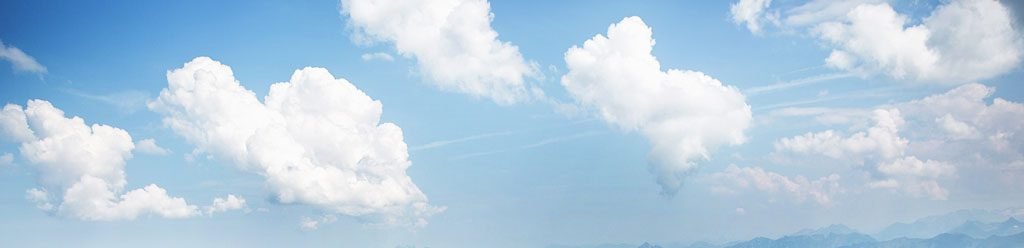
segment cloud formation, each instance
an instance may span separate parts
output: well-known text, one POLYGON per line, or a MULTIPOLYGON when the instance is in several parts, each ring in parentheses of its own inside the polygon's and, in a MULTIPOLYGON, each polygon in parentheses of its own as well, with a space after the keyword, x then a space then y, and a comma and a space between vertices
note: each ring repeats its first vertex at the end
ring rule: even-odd
MULTIPOLYGON (((982 0, 955 0, 940 4, 919 23, 915 23, 910 16, 898 12, 884 0, 841 1, 815 0, 793 8, 774 11, 784 13, 779 24, 784 29, 804 31, 826 43, 833 50, 825 60, 826 66, 864 76, 885 75, 894 79, 925 83, 952 84, 964 84, 1005 74, 1017 66, 1024 54, 1024 40, 1014 26, 1015 20, 1010 12, 1000 1, 982 0)), ((734 20, 757 26, 756 20, 766 18, 758 15, 769 10, 733 13, 734 20)), ((737 7, 747 1, 739 1, 737 7)))
POLYGON ((560 79, 562 84, 579 105, 594 110, 606 122, 627 131, 639 131, 651 142, 650 167, 665 194, 674 194, 682 184, 683 177, 696 166, 697 161, 708 159, 712 150, 721 145, 734 145, 746 142, 744 132, 749 126, 752 118, 750 107, 746 103, 743 95, 734 87, 724 85, 716 79, 696 71, 670 69, 662 72, 658 59, 650 53, 655 43, 651 29, 638 17, 627 17, 620 22, 609 26, 607 36, 599 34, 584 43, 582 47, 574 46, 566 52, 565 59, 569 72, 560 79))
POLYGON ((0 127, 8 137, 20 143, 21 156, 37 169, 42 188, 28 189, 25 197, 36 204, 40 209, 83 220, 131 220, 143 215, 150 214, 166 218, 185 218, 201 215, 197 206, 188 204, 183 198, 169 196, 163 188, 152 184, 123 193, 126 184, 125 163, 130 159, 135 146, 130 135, 122 129, 100 124, 86 125, 84 119, 77 117, 66 118, 63 112, 44 100, 30 100, 25 107, 12 104, 6 105, 0 115, 0 127))
POLYGON ((309 67, 295 71, 289 81, 273 84, 263 102, 236 80, 230 67, 206 57, 199 57, 167 73, 168 85, 150 105, 151 109, 164 115, 164 124, 196 146, 196 152, 208 153, 216 158, 233 162, 242 169, 263 176, 279 202, 306 204, 328 211, 352 216, 367 217, 387 224, 406 225, 425 225, 428 217, 444 209, 428 205, 427 198, 405 173, 410 164, 401 128, 391 123, 380 123, 382 105, 344 79, 334 77, 326 69, 309 67))
POLYGON ((136 142, 135 145, 138 151, 144 153, 154 155, 166 155, 170 153, 170 151, 164 148, 157 145, 154 139, 144 139, 136 142))
POLYGON ((747 190, 751 189, 770 194, 781 194, 800 202, 810 199, 820 205, 827 206, 832 204, 832 198, 843 191, 839 184, 840 176, 835 173, 812 181, 802 176, 791 178, 771 171, 767 171, 760 167, 738 167, 730 164, 724 171, 711 174, 706 178, 710 183, 712 191, 727 194, 735 194, 742 190, 747 190))
POLYGON ((392 43, 399 55, 415 59, 422 74, 441 89, 463 93, 476 97, 488 98, 499 104, 510 104, 527 100, 534 94, 540 94, 537 88, 528 87, 526 79, 540 76, 535 64, 524 60, 516 46, 498 39, 498 34, 490 25, 493 15, 487 0, 449 0, 435 1, 421 0, 409 1, 387 0, 341 0, 342 14, 348 17, 348 25, 355 29, 357 41, 392 43))
POLYGON ((23 72, 28 72, 38 74, 47 74, 47 68, 39 63, 31 56, 25 53, 17 47, 6 45, 0 40, 0 59, 8 61, 14 71, 23 72))
POLYGON ((766 15, 765 11, 771 3, 771 0, 739 0, 739 1, 730 5, 730 12, 734 23, 741 24, 745 24, 746 28, 752 33, 757 34, 761 34, 762 22, 767 20, 770 21, 776 20, 774 16, 766 15))
MULTIPOLYGON (((940 200, 949 198, 950 191, 942 181, 958 178, 958 168, 969 166, 973 173, 986 173, 993 178, 1012 176, 1007 170, 1018 164, 1024 164, 1024 136, 1018 134, 1024 131, 1024 105, 999 98, 988 101, 996 89, 979 84, 973 83, 960 86, 946 92, 929 96, 917 100, 881 106, 873 111, 874 124, 865 130, 842 136, 839 131, 831 130, 783 138, 775 143, 775 150, 777 154, 801 157, 812 155, 822 156, 832 161, 850 161, 863 167, 870 175, 868 186, 872 188, 898 190, 911 195, 940 200)), ((1016 186, 1020 180, 1010 179, 1005 181, 1016 186)))

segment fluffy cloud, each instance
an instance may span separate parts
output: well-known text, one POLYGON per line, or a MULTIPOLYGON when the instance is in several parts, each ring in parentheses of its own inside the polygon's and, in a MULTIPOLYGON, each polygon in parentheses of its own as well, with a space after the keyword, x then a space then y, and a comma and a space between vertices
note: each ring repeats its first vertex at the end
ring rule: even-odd
POLYGON ((426 197, 406 173, 410 163, 401 128, 391 123, 380 123, 382 104, 368 96, 346 80, 334 77, 324 68, 306 68, 296 71, 288 82, 273 84, 263 102, 237 82, 230 67, 206 57, 199 57, 168 73, 168 86, 149 107, 165 115, 164 124, 196 146, 197 152, 205 152, 217 158, 233 162, 243 169, 262 175, 279 202, 308 204, 328 211, 354 216, 379 217, 384 223, 424 225, 429 216, 444 209, 428 205, 426 197))
POLYGON ((919 196, 926 196, 932 199, 941 200, 946 200, 949 194, 947 190, 940 186, 936 179, 943 177, 953 176, 955 173, 955 168, 947 163, 938 161, 930 160, 923 161, 913 156, 909 156, 889 162, 879 164, 878 169, 880 173, 892 178, 871 182, 868 187, 879 188, 901 188, 911 194, 919 196))
POLYGON ((995 166, 1004 166, 1024 159, 1024 134, 1024 104, 1013 102, 1000 98, 989 100, 996 89, 979 84, 966 84, 941 94, 937 94, 921 99, 894 105, 908 113, 907 119, 915 125, 914 132, 909 134, 922 141, 916 146, 912 145, 909 149, 917 153, 934 157, 940 157, 944 160, 958 160, 965 164, 991 164, 995 166), (985 161, 966 161, 967 158, 984 158, 985 161))
POLYGON ((47 73, 47 68, 39 63, 32 57, 16 47, 7 45, 0 41, 0 59, 8 61, 11 65, 13 70, 41 74, 47 73))
POLYGON ((243 198, 230 194, 225 198, 215 198, 212 204, 205 209, 207 214, 211 214, 221 212, 226 212, 226 211, 242 209, 246 207, 246 200, 243 198))
POLYGON ((873 188, 882 188, 901 189, 911 194, 921 196, 928 196, 933 199, 946 199, 948 195, 947 190, 941 187, 935 180, 939 178, 954 175, 952 167, 940 162, 930 160, 922 161, 913 156, 904 157, 910 140, 900 136, 899 131, 905 122, 898 109, 875 109, 873 118, 876 123, 865 131, 857 132, 846 137, 836 134, 835 130, 830 130, 781 139, 775 143, 775 151, 779 152, 803 155, 820 155, 839 161, 852 161, 858 164, 865 163, 876 163, 870 170, 879 173, 879 178, 872 180, 869 185, 873 188))
MULTIPOLYGON (((1018 65, 1024 52, 1024 40, 1014 26, 1014 19, 1010 12, 1000 1, 984 0, 955 0, 940 4, 918 24, 914 24, 909 16, 899 13, 884 0, 835 1, 815 0, 793 8, 777 10, 783 13, 781 24, 785 29, 804 30, 828 44, 832 51, 825 61, 827 66, 865 76, 884 75, 897 79, 926 83, 963 84, 1004 74, 1018 65)), ((759 14, 769 10, 756 11, 751 18, 734 11, 733 20, 760 19, 759 14)), ((740 1, 734 6, 741 6, 745 1, 740 1)))
POLYGON ((751 120, 751 111, 743 96, 736 88, 724 85, 717 80, 700 72, 671 69, 662 72, 658 59, 651 54, 655 42, 652 38, 652 30, 638 17, 629 17, 609 27, 607 37, 599 34, 584 43, 582 47, 575 46, 566 51, 565 58, 569 71, 560 81, 579 105, 593 109, 608 123, 628 131, 640 131, 652 144, 650 159, 651 169, 656 175, 664 193, 673 194, 681 186, 684 175, 696 166, 696 160, 708 159, 712 150, 721 145, 745 143, 744 131, 749 127, 751 120))
POLYGON ((834 174, 811 181, 801 176, 790 178, 774 172, 767 171, 759 167, 745 167, 741 168, 731 164, 726 170, 709 175, 707 179, 711 182, 712 191, 730 194, 737 193, 741 190, 755 190, 772 194, 782 194, 792 198, 799 202, 809 199, 820 205, 831 205, 833 196, 843 191, 839 184, 840 175, 834 174))
POLYGON ((762 25, 761 22, 766 18, 772 18, 769 20, 775 20, 770 16, 766 16, 765 11, 771 3, 771 0, 741 0, 729 6, 733 22, 746 25, 747 29, 756 34, 760 33, 762 25))
POLYGON ((136 149, 140 152, 148 154, 157 155, 166 155, 170 153, 170 151, 164 148, 157 145, 154 139, 143 139, 135 143, 136 149))
POLYGON ((538 89, 528 87, 525 80, 539 75, 535 65, 524 60, 517 47, 509 43, 498 40, 498 34, 490 25, 493 15, 487 0, 444 0, 440 1, 426 0, 403 1, 393 0, 341 0, 342 13, 348 17, 348 25, 357 31, 357 39, 371 42, 380 41, 392 43, 399 54, 416 60, 421 73, 442 89, 488 98, 500 104, 510 104, 528 99, 538 89))
POLYGON ((776 151, 785 151, 800 154, 814 154, 823 155, 834 159, 863 161, 865 159, 891 159, 902 155, 908 143, 906 139, 900 137, 898 133, 899 129, 904 123, 899 111, 895 109, 879 109, 874 111, 873 117, 875 124, 866 131, 858 132, 845 137, 832 130, 814 133, 809 133, 795 137, 783 138, 776 142, 774 146, 776 151))
POLYGON ((130 135, 124 130, 105 125, 86 125, 83 119, 78 117, 67 118, 61 110, 42 100, 30 100, 26 107, 12 104, 6 105, 0 119, 0 127, 8 136, 21 143, 20 150, 22 157, 37 168, 42 188, 26 191, 26 198, 45 211, 55 210, 62 215, 85 220, 130 220, 142 215, 151 214, 167 218, 183 218, 199 215, 198 207, 188 204, 184 199, 169 196, 165 190, 153 184, 121 194, 126 186, 125 162, 132 157, 131 152, 135 147, 130 135), (58 190, 56 197, 51 197, 51 190, 58 190))
MULTIPOLYGON (((871 176, 868 186, 872 188, 896 189, 912 195, 940 200, 949 198, 950 192, 942 181, 957 177, 958 167, 970 167, 973 174, 984 173, 993 178, 1006 176, 1006 170, 1024 160, 1024 136, 1018 134, 1024 131, 1024 105, 999 98, 987 101, 996 89, 979 84, 972 83, 917 100, 883 106, 874 111, 875 124, 867 129, 847 136, 839 135, 837 131, 831 130, 779 139, 774 146, 777 153, 801 156, 818 155, 837 161, 852 161, 858 164, 863 164, 871 176)), ((1008 183, 1015 184, 1020 180, 1009 179, 1008 183)))

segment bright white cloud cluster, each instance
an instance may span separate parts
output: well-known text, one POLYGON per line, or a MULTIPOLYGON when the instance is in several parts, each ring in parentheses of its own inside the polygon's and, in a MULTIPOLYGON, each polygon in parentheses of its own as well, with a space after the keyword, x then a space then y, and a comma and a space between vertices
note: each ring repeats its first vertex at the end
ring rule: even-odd
POLYGON ((405 173, 410 164, 401 129, 393 123, 380 123, 382 104, 368 96, 346 80, 334 77, 324 68, 306 68, 296 71, 288 82, 273 84, 263 103, 234 78, 231 68, 207 57, 199 57, 168 73, 168 86, 149 107, 165 115, 164 123, 196 146, 198 152, 205 152, 217 158, 232 161, 242 168, 265 177, 267 183, 280 202, 308 204, 328 211, 354 216, 381 217, 384 223, 424 225, 427 217, 443 209, 427 204, 427 198, 405 173))
POLYGON ((17 47, 6 45, 0 40, 0 59, 8 61, 11 65, 13 70, 41 74, 47 73, 47 68, 39 63, 31 56, 25 53, 17 47))
POLYGON ((754 190, 774 194, 782 194, 792 198, 799 202, 809 199, 820 205, 831 205, 833 196, 843 191, 839 184, 840 175, 834 174, 811 181, 801 176, 790 178, 774 172, 767 171, 759 167, 745 167, 741 168, 731 164, 724 171, 711 174, 706 178, 711 184, 712 191, 729 194, 737 193, 741 190, 754 190))
POLYGON ((0 115, 0 127, 8 137, 20 143, 20 151, 23 158, 38 169, 42 189, 28 189, 25 197, 44 210, 55 210, 62 215, 85 220, 130 220, 142 215, 151 214, 167 218, 185 218, 199 215, 198 207, 187 203, 184 199, 169 196, 163 188, 152 184, 121 194, 126 186, 125 162, 132 157, 131 152, 135 147, 130 135, 124 130, 105 125, 86 125, 83 119, 78 117, 67 118, 61 110, 42 100, 30 100, 26 107, 12 104, 6 105, 0 115), (53 196, 50 190, 57 190, 53 196))
POLYGON ((584 43, 582 47, 575 46, 566 51, 565 58, 569 71, 560 81, 578 104, 593 109, 607 122, 628 131, 638 130, 652 143, 651 160, 651 171, 656 174, 665 194, 672 194, 681 186, 684 175, 696 166, 696 161, 709 158, 711 150, 719 146, 729 144, 735 145, 745 142, 744 132, 749 126, 752 118, 750 108, 745 102, 744 96, 734 87, 724 85, 717 80, 700 72, 671 69, 663 72, 657 58, 651 54, 655 42, 652 38, 652 30, 638 17, 629 17, 609 27, 607 37, 599 34, 584 43))
MULTIPOLYGON (((815 0, 794 8, 783 10, 782 25, 788 28, 806 30, 831 46, 832 52, 825 61, 828 66, 864 76, 883 74, 896 79, 929 83, 962 84, 1001 75, 1011 70, 1019 64, 1024 53, 1024 40, 1014 27, 1014 20, 1010 12, 1000 1, 982 0, 956 0, 941 4, 919 23, 915 24, 911 17, 897 12, 891 5, 882 0, 848 1, 833 1, 815 0)), ((734 11, 733 18, 739 20, 757 20, 759 17, 748 17, 734 11)), ((747 25, 756 25, 756 22, 746 21, 747 25)), ((746 2, 741 0, 737 6, 746 2)))
POLYGON ((441 89, 464 93, 477 97, 489 98, 499 104, 510 104, 528 99, 538 89, 527 87, 526 79, 540 75, 535 65, 524 60, 516 46, 498 39, 498 34, 490 25, 493 15, 487 0, 418 0, 410 1, 388 0, 341 0, 342 13, 348 17, 348 25, 356 29, 358 38, 367 41, 380 41, 393 43, 398 53, 404 56, 415 58, 421 72, 441 89))

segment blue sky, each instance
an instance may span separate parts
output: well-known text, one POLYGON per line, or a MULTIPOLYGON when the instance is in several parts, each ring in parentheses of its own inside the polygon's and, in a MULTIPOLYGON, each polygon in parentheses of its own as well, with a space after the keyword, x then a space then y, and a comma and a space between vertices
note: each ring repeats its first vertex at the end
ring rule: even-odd
MULTIPOLYGON (((364 1, 112 2, 3 1, 0 5, 0 40, 6 48, 0 73, 0 101, 23 108, 38 98, 87 124, 103 124, 125 130, 136 147, 122 164, 126 185, 107 180, 115 196, 154 184, 201 211, 176 217, 143 207, 141 214, 96 221, 62 201, 67 182, 45 182, 53 166, 77 166, 84 158, 70 157, 70 164, 54 165, 32 160, 22 147, 32 143, 8 134, 0 145, 0 155, 10 154, 10 161, 0 167, 0 238, 18 247, 77 245, 88 247, 132 246, 381 247, 541 247, 552 244, 724 241, 840 223, 871 232, 891 223, 964 208, 1000 208, 1024 205, 1020 182, 1024 177, 1021 70, 1022 40, 1014 5, 983 1, 851 1, 851 7, 822 6, 822 1, 776 1, 757 7, 749 19, 736 18, 739 5, 764 1, 641 2, 541 1, 448 1, 464 8, 444 18, 457 28, 437 34, 415 22, 393 23, 413 12, 399 8, 372 11, 353 7, 364 1), (400 189, 422 191, 394 196, 396 210, 357 202, 392 192, 371 184, 367 192, 324 191, 357 196, 357 200, 318 201, 315 197, 282 197, 297 182, 273 183, 272 155, 240 153, 253 161, 232 160, 239 154, 170 126, 164 119, 181 120, 211 132, 245 127, 209 126, 208 118, 239 115, 240 108, 206 113, 199 102, 160 97, 169 86, 169 73, 180 68, 199 82, 204 69, 194 72, 187 63, 202 55, 227 66, 238 83, 263 102, 274 83, 289 82, 297 69, 320 66, 348 83, 383 106, 379 122, 396 124, 404 145, 332 143, 343 154, 375 148, 408 155, 409 169, 378 176, 412 179, 400 189), (800 23, 788 19, 814 7, 835 7, 838 14, 800 23), (854 13, 897 24, 898 29, 857 32, 862 21, 854 13), (228 194, 246 199, 243 205, 208 214, 203 210, 228 194), (45 187, 55 208, 41 210, 25 191, 45 187), (720 83, 705 87, 693 77, 662 76, 671 69, 699 72, 720 83), (942 20, 979 20, 983 28, 963 26, 939 29, 942 20), (150 138, 167 153, 141 151, 139 141, 150 138), (526 92, 507 102, 499 82, 526 92), (424 223, 389 223, 383 220, 410 215, 424 223), (568 63, 571 49, 596 59, 568 63), (597 35, 612 40, 604 46, 583 45, 597 35), (514 56, 491 54, 502 45, 514 46, 514 56), (440 211, 424 214, 413 203, 426 203, 440 211), (461 39, 491 30, 498 37, 461 39), (643 35, 647 27, 655 41, 652 49, 643 35), (827 59, 840 52, 854 62, 827 59), (661 177, 681 180, 681 185, 664 184, 661 177), (959 104, 962 99, 982 101, 980 106, 959 104), (30 61, 10 54, 12 48, 22 51, 30 61), (681 140, 696 140, 698 145, 676 145, 681 140), (645 67, 644 61, 660 62, 660 67, 645 67), (944 13, 957 7, 975 11, 944 13), (482 29, 458 29, 483 23, 482 29), (913 36, 923 28, 931 36, 913 36), (718 110, 736 111, 728 117, 718 110)), ((357 173, 373 173, 363 161, 345 165, 312 155, 296 155, 320 166, 351 166, 357 173)), ((310 98, 336 99, 332 92, 295 92, 297 104, 314 104, 310 98)), ((308 150, 322 148, 320 143, 292 137, 308 150)), ((312 135, 286 122, 289 136, 312 135)), ((380 123, 353 116, 356 125, 380 123)), ((377 135, 338 131, 359 138, 377 135)), ((420 6, 450 11, 449 6, 420 6)))

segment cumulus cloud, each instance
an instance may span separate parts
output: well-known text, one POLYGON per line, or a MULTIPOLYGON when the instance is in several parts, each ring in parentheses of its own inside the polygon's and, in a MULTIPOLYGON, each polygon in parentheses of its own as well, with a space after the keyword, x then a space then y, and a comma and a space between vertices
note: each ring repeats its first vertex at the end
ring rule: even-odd
POLYGON ((655 43, 651 29, 638 17, 629 17, 609 27, 607 36, 599 34, 584 43, 582 47, 575 46, 566 51, 565 58, 569 72, 561 78, 561 83, 580 106, 594 110, 606 122, 627 131, 639 131, 651 142, 650 169, 666 194, 674 194, 682 184, 683 177, 696 166, 697 161, 708 159, 712 150, 721 145, 734 145, 746 142, 744 132, 751 123, 751 111, 742 94, 734 87, 725 85, 713 78, 697 71, 671 69, 663 71, 658 60, 650 53, 655 43))
POLYGON ((425 225, 427 217, 444 210, 428 204, 427 198, 405 173, 410 163, 401 128, 391 123, 380 123, 382 104, 372 99, 345 79, 335 78, 324 68, 306 68, 295 71, 289 81, 273 84, 263 102, 236 80, 230 67, 206 57, 197 57, 180 68, 167 72, 168 85, 150 105, 151 110, 164 114, 164 124, 196 146, 196 153, 206 153, 216 158, 233 162, 243 169, 263 176, 279 202, 307 204, 328 211, 357 217, 371 217, 389 224, 425 225))
POLYGON ((731 164, 724 171, 711 174, 707 178, 711 185, 712 191, 721 193, 734 194, 746 190, 754 190, 771 194, 781 194, 800 202, 810 199, 820 205, 831 205, 833 196, 843 191, 839 184, 840 176, 835 173, 812 181, 802 176, 792 178, 773 172, 767 171, 760 167, 745 167, 741 168, 731 164))
POLYGON ((208 215, 220 212, 224 212, 232 210, 244 209, 246 206, 246 201, 243 197, 238 197, 230 193, 227 197, 223 198, 215 198, 212 205, 206 207, 205 210, 208 215))
POLYGON ((878 188, 890 188, 903 189, 911 194, 919 196, 926 196, 932 199, 941 200, 947 199, 949 194, 947 190, 939 185, 936 180, 942 177, 954 176, 955 172, 955 168, 947 163, 938 161, 930 160, 923 161, 913 156, 910 156, 879 164, 878 169, 880 173, 892 178, 875 181, 869 183, 869 187, 878 188))
POLYGON ((28 189, 25 197, 43 210, 56 212, 65 216, 86 220, 129 220, 149 214, 167 218, 183 218, 199 215, 198 207, 187 203, 184 199, 169 196, 164 189, 153 184, 123 193, 126 183, 125 162, 133 157, 131 153, 135 146, 130 135, 122 129, 100 124, 87 125, 83 119, 78 117, 67 118, 62 110, 43 100, 30 100, 26 107, 13 104, 6 105, 0 119, 0 127, 8 137, 19 142, 21 155, 29 163, 36 167, 42 188, 28 189))
POLYGON ((766 18, 770 18, 767 20, 777 20, 772 16, 766 16, 766 10, 771 3, 771 0, 741 0, 730 5, 730 11, 733 22, 739 24, 744 24, 750 32, 757 34, 761 33, 762 23, 766 18))
POLYGON ((933 199, 945 200, 949 192, 940 186, 935 180, 939 178, 954 175, 952 167, 942 162, 929 160, 922 161, 913 156, 904 156, 910 141, 899 134, 900 128, 904 126, 905 122, 898 109, 875 109, 873 118, 876 123, 865 131, 857 132, 848 136, 838 135, 835 130, 830 130, 781 139, 775 143, 775 151, 779 152, 803 155, 820 155, 839 161, 853 161, 858 164, 867 163, 874 163, 869 170, 879 173, 879 178, 871 180, 869 186, 873 188, 882 188, 901 189, 911 194, 919 196, 927 196, 933 199))
POLYGON ((170 151, 156 144, 156 141, 153 139, 144 139, 138 141, 135 143, 136 149, 140 152, 153 155, 166 155, 170 153, 170 151))
POLYGON ((902 155, 908 143, 906 139, 899 136, 898 131, 904 122, 898 109, 878 109, 873 112, 875 124, 866 131, 857 132, 848 136, 843 136, 832 130, 814 133, 807 133, 799 136, 783 138, 776 142, 774 146, 776 151, 784 151, 799 154, 810 154, 823 155, 834 159, 863 161, 865 159, 891 159, 902 155))
MULTIPOLYGON (((850 161, 862 165, 872 175, 868 184, 871 188, 896 189, 909 194, 939 200, 948 199, 950 192, 942 181, 958 177, 958 167, 970 167, 973 173, 997 173, 987 175, 994 177, 1006 176, 1005 170, 1010 169, 1024 159, 1024 136, 1018 135, 1024 130, 1024 105, 999 98, 988 101, 996 89, 979 84, 973 83, 960 86, 945 92, 906 102, 884 105, 873 111, 875 123, 864 131, 860 131, 845 136, 834 130, 812 133, 779 139, 775 144, 776 153, 800 157, 808 155, 819 155, 835 161, 850 161)), ((835 111, 816 111, 820 115, 835 111)), ((1020 180, 1005 180, 1014 185, 1020 180)))
POLYGON ((14 71, 27 72, 38 74, 47 74, 47 68, 39 63, 31 56, 25 53, 18 48, 10 45, 6 45, 0 40, 0 59, 8 61, 14 71))
MULTIPOLYGON (((897 12, 886 0, 837 1, 815 0, 793 8, 777 10, 783 13, 780 24, 787 29, 805 31, 825 42, 832 51, 824 63, 830 67, 863 76, 885 75, 891 78, 915 82, 947 84, 964 84, 1005 74, 1018 65, 1024 52, 1024 40, 1014 26, 1015 21, 1011 12, 1000 1, 982 0, 957 0, 941 3, 919 23, 914 22, 910 16, 897 12)), ((744 15, 733 14, 734 19, 745 19, 744 15)), ((735 6, 739 6, 747 1, 740 1, 735 6)))
POLYGON ((540 75, 534 63, 525 61, 516 46, 498 39, 498 34, 490 25, 493 15, 486 0, 401 1, 395 0, 341 0, 342 14, 348 17, 348 25, 356 31, 356 40, 391 43, 399 54, 416 60, 421 73, 441 89, 490 99, 500 104, 509 104, 526 100, 540 89, 528 87, 526 80, 540 75))
POLYGON ((944 93, 932 95, 924 98, 894 105, 910 114, 906 117, 916 125, 911 134, 921 140, 920 145, 909 147, 916 152, 934 157, 941 157, 945 160, 958 160, 965 164, 991 164, 995 166, 1002 166, 1024 159, 1024 134, 1024 104, 999 98, 990 99, 996 88, 975 84, 966 84, 950 90, 944 93), (969 161, 963 159, 983 157, 985 161, 969 161))

